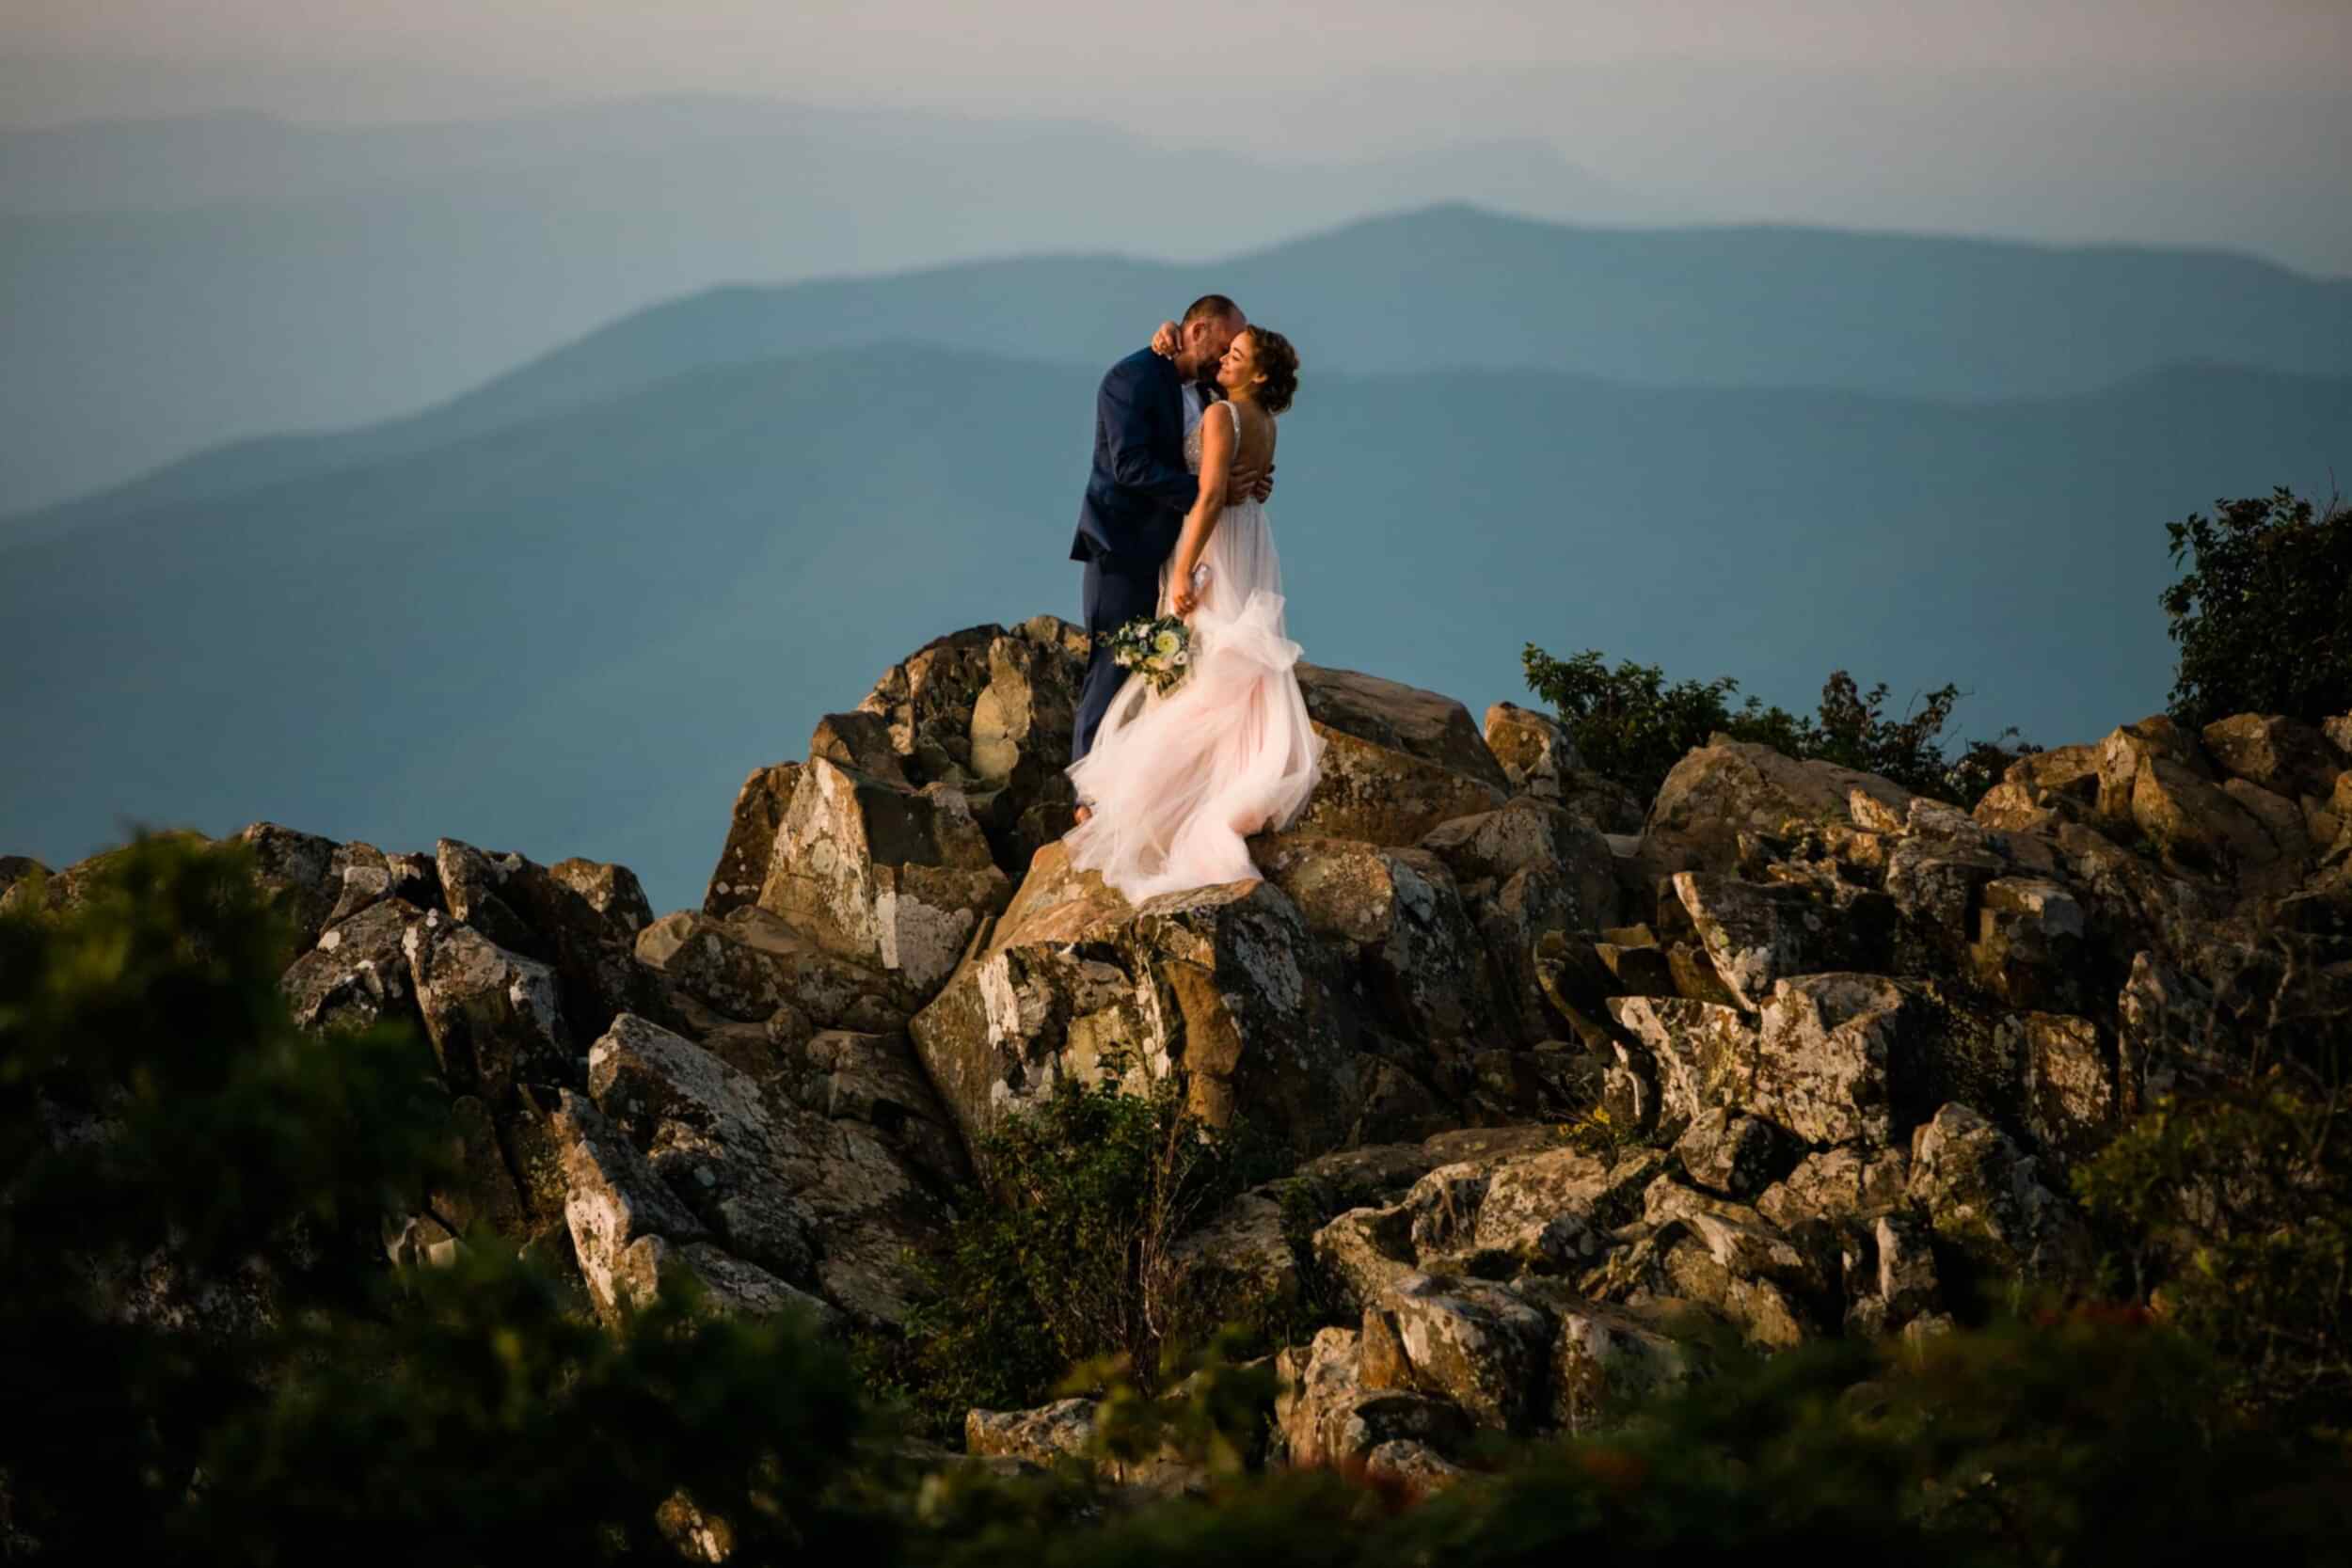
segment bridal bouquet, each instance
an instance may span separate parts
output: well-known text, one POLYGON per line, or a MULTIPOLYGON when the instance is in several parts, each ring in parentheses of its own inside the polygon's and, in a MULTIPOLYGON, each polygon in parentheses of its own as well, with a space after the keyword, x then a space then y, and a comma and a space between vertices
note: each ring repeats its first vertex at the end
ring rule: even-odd
POLYGON ((1154 619, 1137 618, 1101 637, 1113 649, 1114 662, 1121 668, 1141 673, 1152 681, 1155 689, 1164 694, 1184 678, 1190 659, 1191 632, 1183 619, 1171 615, 1154 619))

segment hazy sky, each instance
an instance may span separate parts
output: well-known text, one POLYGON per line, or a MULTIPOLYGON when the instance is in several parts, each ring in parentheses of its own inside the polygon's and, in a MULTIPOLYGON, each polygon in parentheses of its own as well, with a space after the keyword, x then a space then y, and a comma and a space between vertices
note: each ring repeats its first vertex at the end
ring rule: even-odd
MULTIPOLYGON (((2076 72, 2094 82, 2150 74, 2339 85, 2352 60, 2352 0, 1364 0, 1302 6, 1246 0, 1149 6, 1092 0, 0 0, 0 48, 140 55, 158 64, 362 72, 340 107, 351 117, 438 112, 429 73, 489 76, 565 97, 705 87, 848 100, 1143 119, 1169 104, 1200 104, 1224 114, 1270 90, 1308 97, 1354 78, 1457 77, 1488 69, 1574 68, 1669 57, 1922 73, 1990 69, 2076 72), (390 82, 409 71, 417 103, 402 104, 390 82)), ((336 101, 323 96, 310 113, 332 114, 336 101)))
POLYGON ((1613 188, 1627 221, 1785 221, 1867 229, 2228 246, 2329 277, 2352 274, 2352 208, 2341 199, 2345 146, 2352 145, 2352 0, 1364 0, 1307 6, 1244 0, 1143 6, 1106 0, 0 0, 0 128, 235 108, 312 122, 469 119, 647 95, 719 92, 876 110, 1104 123, 1173 148, 1209 147, 1271 161, 1350 161, 1510 139, 1537 146, 1613 188))

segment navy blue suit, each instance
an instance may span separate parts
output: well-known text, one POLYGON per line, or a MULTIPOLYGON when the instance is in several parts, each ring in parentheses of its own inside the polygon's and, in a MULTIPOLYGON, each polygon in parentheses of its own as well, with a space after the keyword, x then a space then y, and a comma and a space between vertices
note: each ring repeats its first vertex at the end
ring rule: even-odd
MULTIPOLYGON (((1083 608, 1087 630, 1099 638, 1133 619, 1151 617, 1158 608, 1160 574, 1198 495, 1198 479, 1185 468, 1183 385, 1173 362, 1145 348, 1114 365, 1100 384, 1093 462, 1070 557, 1085 563, 1083 608)), ((1073 760, 1085 755, 1123 676, 1106 646, 1096 641, 1080 696, 1073 735, 1073 760)))

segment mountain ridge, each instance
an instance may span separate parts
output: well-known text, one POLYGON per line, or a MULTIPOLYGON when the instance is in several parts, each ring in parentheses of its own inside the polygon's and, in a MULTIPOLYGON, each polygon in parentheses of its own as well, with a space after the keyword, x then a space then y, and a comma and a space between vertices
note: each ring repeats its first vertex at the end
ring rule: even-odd
MULTIPOLYGON (((1083 475, 1091 368, 873 347, 705 371, 460 443, 10 549, 0 593, 0 660, 24 676, 0 696, 0 720, 42 761, 0 784, 0 810, 29 851, 57 862, 123 812, 166 812, 215 832, 255 812, 383 842, 438 831, 539 853, 561 842, 607 844, 674 904, 691 868, 673 801, 725 790, 930 628, 1074 610, 1075 572, 1063 558, 1083 475)), ((1631 388, 1527 370, 1313 379, 1287 420, 1276 506, 1298 636, 1311 657, 1483 700, 1517 695, 1519 645, 1593 646, 1802 707, 1833 667, 1911 690, 1955 679, 1978 692, 1960 719, 1972 734, 2015 721, 2041 741, 2162 703, 2161 523, 2228 494, 2317 483, 2352 419, 2352 380, 2170 371, 2096 396, 2000 406, 1899 404, 1855 395, 1631 388)))
POLYGON ((2122 246, 2072 247, 1900 236, 1875 239, 1787 225, 1638 230, 1532 222, 1454 203, 1361 220, 1204 267, 1120 257, 1054 256, 933 264, 882 275, 776 284, 725 282, 632 311, 415 412, 339 431, 265 436, 217 445, 94 493, 0 518, 0 531, 55 533, 184 493, 223 494, 260 476, 334 466, 342 450, 410 450, 539 409, 564 406, 704 363, 901 339, 1075 363, 1104 363, 1206 282, 1216 281, 1291 332, 1327 366, 1372 371, 1443 365, 1445 342, 1468 343, 1454 357, 1472 366, 1535 361, 1620 381, 1678 385, 1857 385, 1875 391, 2014 395, 2042 388, 2087 389, 2170 359, 2264 360, 2273 369, 2352 372, 2352 359, 2326 363, 2328 343, 2352 343, 2352 282, 2304 282, 2272 262, 2122 246), (1850 270, 1896 295, 1866 309, 1823 281, 1816 252, 1863 256, 1850 270), (1708 247, 1748 242, 1803 253, 1781 273, 1708 247), (1394 325, 1399 298, 1427 296, 1428 339, 1394 325), (2258 279, 2277 296, 2232 312, 2215 296, 2258 279), (1522 279, 1500 301, 1479 293, 1498 270, 1522 279), (1947 295, 1963 287, 1987 295, 1971 310, 1947 310, 1947 295), (1583 315, 1560 316, 1559 296, 1581 291, 1583 315), (1883 258, 1915 267, 1899 290, 1883 258), (1319 280, 1361 275, 1373 280, 1318 291, 1319 280), (2104 269, 2113 262, 2141 280, 2136 291, 2104 269), (1529 328, 1553 311, 1551 330, 1529 328))

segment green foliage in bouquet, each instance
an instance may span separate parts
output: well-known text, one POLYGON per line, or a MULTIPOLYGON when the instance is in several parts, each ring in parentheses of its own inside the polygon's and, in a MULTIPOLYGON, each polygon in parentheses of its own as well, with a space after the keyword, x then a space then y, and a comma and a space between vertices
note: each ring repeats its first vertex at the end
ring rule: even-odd
POLYGON ((1113 650, 1114 661, 1119 667, 1145 675, 1164 694, 1180 683, 1188 672, 1191 656, 1191 633, 1188 625, 1180 617, 1171 615, 1155 618, 1138 618, 1125 623, 1114 632, 1097 635, 1113 650))

